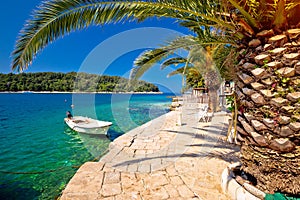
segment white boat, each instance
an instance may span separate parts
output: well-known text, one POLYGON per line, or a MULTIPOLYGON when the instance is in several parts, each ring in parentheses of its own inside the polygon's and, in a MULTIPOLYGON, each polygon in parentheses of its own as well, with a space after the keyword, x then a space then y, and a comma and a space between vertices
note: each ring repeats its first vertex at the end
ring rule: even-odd
POLYGON ((86 117, 80 116, 75 116, 71 118, 64 118, 65 123, 72 129, 75 131, 82 133, 93 134, 107 134, 107 132, 109 128, 112 124, 112 122, 102 121, 86 117))

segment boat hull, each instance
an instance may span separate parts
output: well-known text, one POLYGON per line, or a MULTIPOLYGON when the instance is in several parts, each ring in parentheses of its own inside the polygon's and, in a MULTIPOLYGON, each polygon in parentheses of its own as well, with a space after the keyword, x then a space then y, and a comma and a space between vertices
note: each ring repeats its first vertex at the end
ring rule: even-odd
POLYGON ((80 133, 90 134, 101 135, 106 135, 108 130, 112 124, 111 122, 101 121, 85 117, 77 116, 76 118, 76 116, 72 118, 71 119, 67 118, 64 119, 65 123, 73 130, 80 133))

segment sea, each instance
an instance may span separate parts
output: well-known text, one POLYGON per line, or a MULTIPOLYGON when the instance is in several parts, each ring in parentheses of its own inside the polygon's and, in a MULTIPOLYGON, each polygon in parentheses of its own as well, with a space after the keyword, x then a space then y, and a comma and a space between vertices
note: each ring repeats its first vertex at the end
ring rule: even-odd
POLYGON ((45 93, 2 93, 0 96, 0 151, 0 200, 11 200, 56 199, 80 166, 87 161, 97 161, 107 152, 109 144, 116 138, 134 128, 168 112, 171 101, 170 94, 77 94, 65 93, 61 94, 45 93), (70 111, 74 115, 79 115, 86 116, 113 123, 108 132, 107 136, 94 136, 78 133, 71 130, 63 121, 66 111, 70 111))

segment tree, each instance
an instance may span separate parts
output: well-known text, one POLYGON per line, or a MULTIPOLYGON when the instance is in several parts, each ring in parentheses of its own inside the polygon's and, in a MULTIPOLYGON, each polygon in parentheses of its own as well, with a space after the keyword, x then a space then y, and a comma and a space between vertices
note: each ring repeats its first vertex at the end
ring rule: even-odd
MULTIPOLYGON (((104 89, 108 87, 110 91, 120 92, 120 91, 124 92, 128 91, 126 87, 123 87, 128 84, 129 80, 127 79, 115 76, 101 76, 93 74, 80 73, 75 83, 75 78, 77 77, 76 73, 71 72, 66 74, 61 73, 45 72, 42 73, 32 73, 24 74, 26 73, 16 74, 0 74, 0 91, 24 91, 28 90, 37 91, 63 91, 72 92, 74 89, 74 85, 76 91, 85 92, 91 92, 108 91, 104 89), (102 87, 104 88, 97 87, 98 80, 102 80, 98 82, 106 87, 102 87)), ((145 90, 142 92, 151 92, 158 91, 157 86, 148 83, 143 81, 139 81, 139 84, 142 85, 145 90)))
POLYGON ((182 87, 183 85, 182 92, 192 87, 200 85, 204 86, 204 82, 200 71, 189 62, 190 56, 184 57, 182 55, 178 55, 177 51, 182 49, 188 52, 193 44, 198 46, 198 43, 195 37, 191 36, 185 36, 183 37, 178 37, 171 41, 168 41, 165 45, 158 48, 146 51, 137 58, 134 62, 134 66, 131 71, 130 76, 131 82, 133 82, 140 78, 141 74, 142 75, 157 63, 161 62, 161 71, 168 67, 174 67, 174 71, 168 74, 167 77, 178 75, 182 75, 183 80, 182 87))
POLYGON ((213 32, 213 30, 206 28, 208 29, 200 29, 196 31, 197 36, 185 36, 176 38, 173 40, 168 42, 165 46, 145 52, 135 60, 135 67, 132 69, 130 78, 135 80, 141 76, 145 71, 154 66, 154 64, 164 60, 161 66, 161 70, 169 66, 176 66, 180 65, 181 67, 176 69, 167 76, 170 76, 180 74, 184 76, 186 81, 186 89, 193 87, 207 87, 209 96, 209 106, 212 111, 220 110, 218 103, 219 99, 217 92, 221 84, 221 78, 226 79, 228 76, 228 69, 232 68, 232 63, 227 61, 235 60, 235 56, 231 56, 232 50, 235 48, 227 45, 225 41, 221 42, 224 39, 213 32), (176 51, 183 49, 189 52, 187 58, 177 55, 176 56, 176 51), (218 45, 213 43, 218 40, 218 45), (169 57, 175 54, 175 57, 169 57), (218 61, 215 64, 214 60, 218 61))
POLYGON ((279 191, 290 194, 300 194, 300 164, 299 129, 300 125, 299 108, 300 91, 299 82, 299 46, 300 30, 295 28, 299 27, 300 19, 297 15, 300 9, 300 0, 259 0, 255 1, 243 0, 214 0, 210 1, 198 0, 183 0, 131 1, 127 0, 121 1, 83 0, 54 0, 43 3, 24 27, 17 42, 13 55, 12 68, 21 71, 26 69, 36 54, 53 40, 72 31, 84 28, 88 26, 136 19, 140 21, 150 17, 168 17, 177 19, 180 24, 188 27, 195 32, 200 29, 207 27, 215 30, 221 37, 231 39, 238 47, 239 56, 238 65, 234 66, 237 72, 237 83, 236 94, 238 98, 239 115, 238 131, 242 136, 241 160, 245 171, 251 174, 257 179, 258 187, 266 192, 279 191))

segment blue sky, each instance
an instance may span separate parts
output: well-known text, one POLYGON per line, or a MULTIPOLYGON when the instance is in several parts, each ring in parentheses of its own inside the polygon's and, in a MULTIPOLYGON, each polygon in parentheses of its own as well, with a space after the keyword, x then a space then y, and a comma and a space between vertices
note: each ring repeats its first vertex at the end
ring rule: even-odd
MULTIPOLYGON (((113 24, 102 26, 92 26, 86 29, 74 32, 57 40, 45 48, 36 58, 25 72, 59 72, 82 71, 92 73, 123 76, 128 77, 130 68, 132 68, 134 59, 145 50, 150 48, 154 48, 177 35, 189 33, 186 30, 178 26, 173 20, 167 19, 150 19, 140 24, 134 23, 113 24)), ((11 64, 11 55, 19 32, 25 23, 26 19, 30 18, 31 12, 42 2, 39 0, 32 0, 26 1, 20 0, 14 1, 3 1, 1 4, 0 21, 2 29, 0 32, 0 73, 8 73, 12 72, 10 68, 11 64)), ((181 77, 177 76, 170 78, 165 77, 172 69, 161 71, 158 65, 144 75, 141 79, 164 86, 175 92, 179 92, 181 85, 181 77)))

